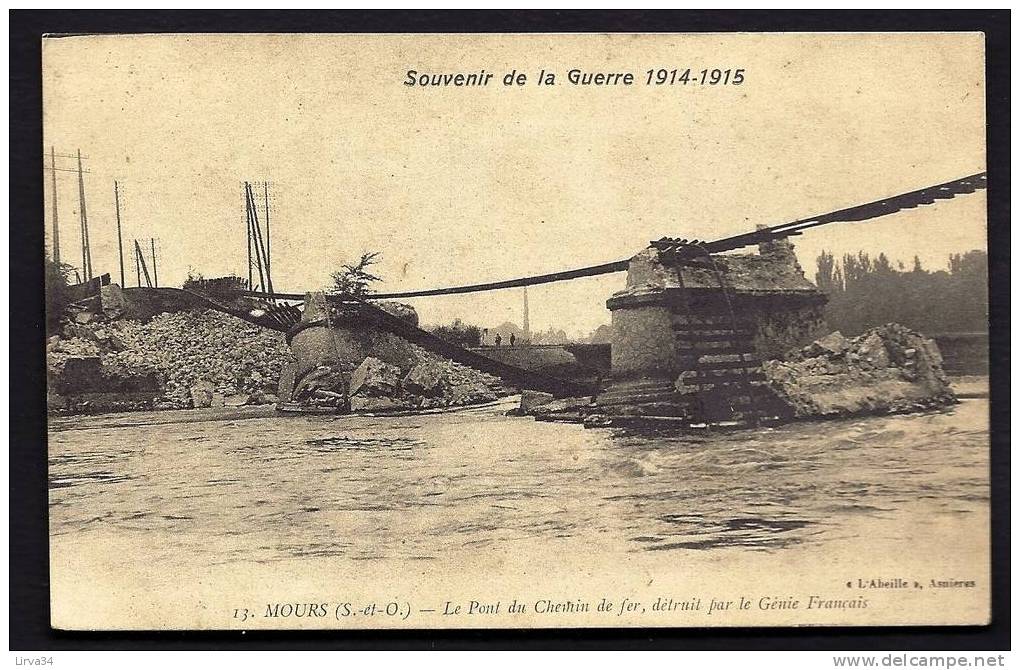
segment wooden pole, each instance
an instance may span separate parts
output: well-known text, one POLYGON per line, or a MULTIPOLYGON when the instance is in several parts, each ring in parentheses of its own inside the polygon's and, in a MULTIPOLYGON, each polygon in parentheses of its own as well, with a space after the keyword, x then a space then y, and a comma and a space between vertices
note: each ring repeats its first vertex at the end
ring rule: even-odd
POLYGON ((244 183, 245 211, 246 225, 247 247, 248 288, 253 290, 252 253, 252 239, 251 218, 247 186, 247 182, 244 183))
POLYGON ((266 231, 263 250, 267 288, 270 295, 274 294, 271 272, 270 234, 269 210, 268 193, 268 182, 264 182, 264 187, 266 223, 266 231))
POLYGON ((90 246, 84 186, 82 162, 80 148, 77 151, 77 166, 79 186, 80 210, 80 215, 82 231, 83 259, 83 270, 88 281, 93 277, 90 246))
POLYGON ((57 191, 55 153, 55 147, 51 147, 52 197, 52 231, 53 259, 58 266, 61 264, 59 237, 58 216, 57 191))
POLYGON ((262 243, 261 232, 257 215, 255 199, 250 184, 246 182, 246 203, 248 208, 252 233, 252 239, 256 256, 256 266, 258 271, 260 283, 260 290, 266 293, 267 285, 263 269, 264 248, 262 243))
POLYGON ((115 189, 115 203, 117 231, 119 268, 120 272, 120 283, 121 287, 126 287, 125 280, 125 274, 123 254, 121 218, 120 214, 119 197, 119 190, 118 183, 115 179, 114 185, 115 189))
POLYGON ((266 271, 269 287, 269 292, 273 293, 271 274, 271 242, 270 217, 268 191, 268 182, 264 182, 264 203, 265 213, 266 235, 265 239, 266 255, 266 271))
POLYGON ((137 240, 134 240, 134 256, 136 268, 136 286, 141 287, 141 274, 139 258, 138 247, 137 240))
POLYGON ((153 269, 153 282, 155 287, 159 286, 158 282, 157 263, 156 255, 155 244, 154 238, 150 238, 151 249, 153 269))
POLYGON ((153 283, 148 270, 144 255, 137 240, 134 241, 136 254, 136 258, 140 265, 142 273, 145 278, 147 287, 153 287, 153 283))
POLYGON ((82 208, 83 194, 82 179, 80 169, 79 170, 79 224, 81 244, 81 263, 82 275, 83 277, 87 276, 87 265, 86 242, 84 220, 81 213, 82 208))
POLYGON ((523 309, 522 340, 526 343, 530 343, 531 338, 530 325, 529 303, 528 294, 528 289, 525 285, 523 289, 523 309))

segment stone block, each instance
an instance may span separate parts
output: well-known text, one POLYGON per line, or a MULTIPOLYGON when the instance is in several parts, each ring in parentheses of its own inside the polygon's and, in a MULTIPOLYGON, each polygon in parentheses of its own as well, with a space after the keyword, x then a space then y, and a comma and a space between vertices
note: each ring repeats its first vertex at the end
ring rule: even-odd
POLYGON ((100 292, 100 303, 103 314, 107 319, 112 320, 120 318, 125 312, 127 308, 127 304, 120 286, 116 284, 109 284, 101 287, 100 292))
POLYGON ((215 384, 207 380, 199 380, 190 387, 189 391, 193 408, 207 408, 212 406, 213 395, 216 389, 215 384))
POLYGON ((375 397, 392 395, 396 390, 400 382, 400 370, 396 366, 390 365, 374 357, 368 357, 351 373, 350 390, 350 396, 358 395, 375 397))
POLYGON ((528 390, 524 390, 521 395, 520 410, 520 414, 529 414, 535 411, 535 409, 554 401, 554 395, 544 392, 528 390))
POLYGON ((401 387, 409 393, 426 397, 431 397, 442 395, 445 387, 445 370, 438 364, 423 362, 413 367, 401 382, 401 387))
POLYGON ((884 368, 890 365, 890 356, 883 339, 876 331, 867 336, 865 340, 857 346, 857 352, 861 358, 861 360, 866 362, 875 368, 884 368))
POLYGON ((841 356, 849 347, 849 342, 839 331, 835 331, 810 344, 804 348, 804 354, 809 357, 826 356, 830 357, 841 356))

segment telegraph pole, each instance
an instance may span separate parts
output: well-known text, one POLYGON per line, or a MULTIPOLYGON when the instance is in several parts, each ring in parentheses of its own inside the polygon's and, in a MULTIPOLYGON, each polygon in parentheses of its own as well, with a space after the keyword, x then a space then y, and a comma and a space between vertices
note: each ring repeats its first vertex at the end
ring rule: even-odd
MULTIPOLYGON (((81 213, 82 217, 82 273, 86 275, 85 280, 92 278, 92 251, 89 245, 89 228, 85 210, 85 183, 83 174, 90 171, 82 167, 82 161, 89 157, 83 156, 81 150, 76 154, 57 154, 56 147, 50 146, 50 166, 43 168, 50 170, 51 176, 50 184, 53 192, 53 260, 59 263, 63 260, 60 254, 60 232, 57 199, 57 172, 78 172, 79 197, 82 203, 81 213), (57 158, 78 158, 78 167, 57 167, 57 158)), ((80 273, 78 282, 81 284, 82 275, 80 273)), ((43 156, 47 156, 44 151, 43 156)))
MULTIPOLYGON (((153 283, 150 277, 147 265, 145 261, 144 255, 137 239, 135 239, 134 243, 136 258, 136 262, 140 267, 141 272, 144 273, 147 288, 148 287, 153 287, 153 283)), ((141 279, 139 275, 139 287, 141 279)))
POLYGON ((82 247, 83 269, 87 281, 93 278, 91 258, 85 196, 81 153, 79 148, 77 152, 77 167, 79 187, 80 212, 82 247))
POLYGON ((526 343, 530 343, 531 336, 530 331, 530 321, 529 308, 528 291, 527 287, 524 287, 523 292, 523 334, 522 338, 526 343))
POLYGON ((119 196, 118 182, 114 180, 115 194, 115 204, 117 228, 118 251, 118 255, 120 274, 120 287, 126 287, 124 265, 122 239, 121 219, 120 215, 119 196))
POLYGON ((258 206, 258 198, 255 194, 258 182, 250 182, 244 181, 243 186, 245 202, 248 279, 248 287, 254 288, 254 272, 257 270, 260 290, 271 294, 274 292, 271 275, 271 231, 268 181, 263 181, 263 200, 265 216, 265 233, 263 234, 262 226, 259 219, 258 206))
POLYGON ((261 229, 258 218, 255 198, 250 183, 245 182, 246 199, 246 203, 249 219, 249 225, 256 258, 256 266, 258 271, 260 284, 260 290, 264 293, 267 289, 267 283, 264 270, 265 266, 263 260, 265 256, 264 247, 261 233, 261 229))
POLYGON ((248 196, 247 181, 244 185, 246 226, 247 244, 247 257, 248 279, 248 286, 249 290, 253 290, 252 254, 252 234, 250 209, 248 196))
POLYGON ((256 225, 258 226, 258 241, 261 247, 263 259, 263 264, 265 268, 265 278, 266 288, 271 296, 274 292, 271 274, 271 266, 269 232, 270 234, 268 215, 269 217, 268 202, 268 183, 264 182, 265 193, 266 221, 266 226, 265 237, 262 236, 261 228, 258 223, 257 206, 254 194, 252 192, 252 205, 255 216, 256 225))
POLYGON ((271 266, 271 245, 270 222, 268 186, 268 182, 264 182, 264 201, 266 225, 266 237, 265 241, 266 253, 266 271, 271 294, 272 293, 271 266))
POLYGON ((59 268, 61 262, 59 240, 58 213, 56 172, 57 174, 55 147, 51 146, 51 162, 52 184, 52 231, 53 259, 59 268))
POLYGON ((154 286, 157 287, 159 286, 158 282, 157 265, 156 255, 155 242, 154 238, 150 238, 151 250, 152 255, 153 273, 153 278, 154 286))

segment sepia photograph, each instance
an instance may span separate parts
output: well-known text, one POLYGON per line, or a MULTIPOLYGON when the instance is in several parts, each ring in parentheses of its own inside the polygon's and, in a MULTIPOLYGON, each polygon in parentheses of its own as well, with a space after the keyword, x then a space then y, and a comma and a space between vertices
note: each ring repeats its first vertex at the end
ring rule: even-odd
POLYGON ((45 332, 50 625, 63 631, 981 626, 991 621, 990 398, 985 38, 980 32, 439 33, 51 34, 42 39, 45 332))

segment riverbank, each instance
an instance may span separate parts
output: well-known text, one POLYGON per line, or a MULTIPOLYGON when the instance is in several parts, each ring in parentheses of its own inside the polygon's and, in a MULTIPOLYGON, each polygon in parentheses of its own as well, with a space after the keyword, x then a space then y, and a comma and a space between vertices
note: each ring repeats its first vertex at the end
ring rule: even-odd
MULTIPOLYGON (((258 406, 228 407, 181 410, 159 410, 104 413, 86 418, 80 415, 62 416, 49 416, 49 431, 56 432, 68 430, 191 423, 276 418, 284 419, 288 417, 277 412, 275 404, 258 406)), ((959 399, 987 399, 990 393, 988 376, 950 377, 950 384, 959 399)), ((516 410, 520 405, 520 395, 502 397, 495 401, 472 406, 443 408, 424 410, 403 414, 422 415, 494 408, 504 411, 516 410)), ((352 416, 376 416, 371 412, 354 412, 352 416)))
POLYGON ((360 417, 388 417, 421 416, 458 412, 491 411, 505 412, 519 406, 520 396, 515 395, 503 397, 494 401, 474 405, 424 409, 414 411, 390 412, 353 411, 347 414, 329 414, 313 415, 279 413, 275 405, 270 405, 173 410, 138 411, 110 413, 85 417, 78 415, 49 417, 49 432, 58 432, 72 430, 81 430, 205 423, 210 422, 232 422, 273 418, 284 420, 315 416, 336 418, 341 416, 360 417))

